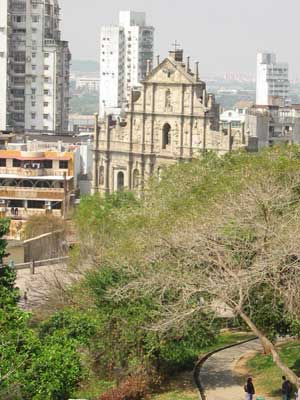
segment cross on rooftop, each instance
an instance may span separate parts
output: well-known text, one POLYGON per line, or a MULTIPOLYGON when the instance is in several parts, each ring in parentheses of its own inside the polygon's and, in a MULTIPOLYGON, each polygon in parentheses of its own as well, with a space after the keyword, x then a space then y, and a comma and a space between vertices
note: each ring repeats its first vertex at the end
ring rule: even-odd
POLYGON ((180 45, 177 41, 176 39, 174 44, 171 45, 174 47, 175 52, 180 49, 180 45))

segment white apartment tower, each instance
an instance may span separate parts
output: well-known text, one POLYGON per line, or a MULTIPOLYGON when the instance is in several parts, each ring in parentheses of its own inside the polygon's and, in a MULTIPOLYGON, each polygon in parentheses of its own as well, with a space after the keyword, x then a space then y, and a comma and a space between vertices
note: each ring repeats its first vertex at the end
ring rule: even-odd
POLYGON ((6 130, 11 129, 22 132, 37 132, 62 133, 68 131, 69 96, 69 68, 71 56, 67 42, 60 39, 61 34, 59 28, 59 6, 57 0, 0 0, 0 130, 6 130))
POLYGON ((287 63, 278 63, 276 60, 276 55, 272 53, 257 53, 257 72, 256 95, 256 105, 285 105, 289 100, 289 69, 287 63))
POLYGON ((101 117, 106 113, 118 115, 128 100, 131 90, 140 85, 140 83, 146 76, 148 59, 152 64, 153 60, 154 34, 154 28, 146 25, 146 17, 144 12, 121 11, 119 15, 119 26, 105 26, 101 28, 100 49, 100 108, 99 112, 101 117))

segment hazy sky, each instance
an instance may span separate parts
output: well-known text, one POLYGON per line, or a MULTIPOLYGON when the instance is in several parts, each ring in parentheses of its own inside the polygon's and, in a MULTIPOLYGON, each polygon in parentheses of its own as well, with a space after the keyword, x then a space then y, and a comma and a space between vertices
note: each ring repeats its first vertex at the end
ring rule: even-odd
POLYGON ((156 53, 164 57, 176 38, 185 50, 185 55, 190 55, 192 59, 200 62, 200 71, 217 73, 224 72, 255 72, 255 60, 257 50, 268 50, 276 52, 280 60, 289 62, 292 76, 300 76, 300 48, 299 44, 300 32, 300 0, 295 0, 184 0, 60 0, 62 11, 62 23, 63 39, 69 40, 72 53, 74 59, 98 59, 99 32, 102 25, 116 24, 118 20, 118 10, 146 11, 147 15, 147 23, 156 27, 155 38, 156 53))

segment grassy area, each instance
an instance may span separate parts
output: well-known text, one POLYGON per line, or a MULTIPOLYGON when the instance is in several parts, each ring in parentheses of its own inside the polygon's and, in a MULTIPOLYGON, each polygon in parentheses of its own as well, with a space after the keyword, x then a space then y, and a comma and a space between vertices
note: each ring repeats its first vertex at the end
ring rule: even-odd
POLYGON ((184 390, 179 390, 171 391, 161 394, 155 396, 150 399, 154 400, 197 400, 199 399, 199 395, 197 393, 195 389, 192 391, 186 390, 182 389, 184 390))
MULTIPOLYGON (((257 387, 257 392, 274 397, 279 397, 281 393, 282 373, 280 369, 274 365, 271 356, 266 356, 259 354, 247 362, 247 366, 251 374, 254 378, 256 389, 257 387)), ((280 346, 280 355, 285 363, 299 376, 300 370, 300 341, 294 341, 280 346)))
POLYGON ((254 337, 252 333, 242 332, 223 331, 219 336, 214 344, 201 349, 200 353, 199 351, 199 357, 202 353, 203 355, 216 349, 224 347, 228 345, 234 344, 240 342, 250 339, 254 337))
POLYGON ((75 392, 73 396, 74 398, 87 399, 91 400, 98 399, 100 395, 101 395, 108 390, 115 386, 115 382, 113 381, 108 381, 102 380, 98 378, 94 375, 90 380, 86 381, 82 387, 75 392))

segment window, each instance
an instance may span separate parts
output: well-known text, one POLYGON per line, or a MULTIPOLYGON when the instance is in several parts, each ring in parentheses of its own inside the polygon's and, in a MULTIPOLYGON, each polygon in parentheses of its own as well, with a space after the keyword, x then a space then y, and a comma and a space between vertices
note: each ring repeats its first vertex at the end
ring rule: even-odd
POLYGON ((31 127, 31 130, 35 130, 36 128, 35 124, 34 126, 33 124, 31 127))
POLYGON ((0 167, 6 167, 6 159, 2 159, 1 157, 0 162, 0 167))
POLYGON ((12 119, 16 122, 21 122, 19 123, 23 122, 22 123, 26 120, 25 119, 24 113, 19 112, 16 112, 12 113, 12 119))
POLYGON ((52 169, 53 167, 53 161, 51 160, 45 160, 43 163, 43 167, 47 169, 52 169))
POLYGON ((46 131, 48 131, 49 127, 47 126, 43 126, 43 130, 46 131))
POLYGON ((14 61, 19 62, 25 62, 26 58, 26 54, 25 51, 16 51, 14 54, 14 61))
POLYGON ((13 159, 13 167, 21 167, 21 161, 16 159, 13 159))
POLYGON ((31 90, 32 95, 35 95, 36 94, 36 90, 37 89, 33 88, 31 90))
POLYGON ((44 209, 45 203, 45 201, 32 200, 28 200, 28 208, 35 209, 44 209))
POLYGON ((32 107, 35 107, 36 106, 36 102, 34 101, 31 103, 32 107))
POLYGON ((37 23, 38 23, 40 18, 39 19, 39 15, 32 15, 32 22, 37 23))
POLYGON ((167 122, 163 127, 163 133, 162 144, 162 148, 164 149, 168 148, 166 147, 171 144, 171 139, 170 135, 171 127, 167 122))
POLYGON ((117 178, 117 190, 119 191, 123 191, 124 189, 124 173, 120 171, 119 173, 118 171, 117 178))
POLYGON ((66 160, 60 160, 59 163, 59 168, 62 169, 68 169, 68 161, 66 160))
POLYGON ((16 101, 13 103, 14 109, 15 110, 20 111, 24 110, 25 106, 25 103, 22 101, 16 101))
POLYGON ((35 119, 36 117, 36 113, 31 113, 31 119, 35 119))
POLYGON ((15 65, 14 66, 14 72, 17 73, 25 73, 25 65, 21 64, 17 64, 15 65))
POLYGON ((19 23, 24 22, 25 20, 25 16, 13 16, 13 21, 19 23))
POLYGON ((49 65, 44 65, 44 70, 49 70, 49 65))
POLYGON ((44 53, 44 57, 47 58, 49 57, 49 53, 44 53))
POLYGON ((50 118, 49 117, 49 114, 43 114, 43 118, 46 119, 50 118))
POLYGON ((36 65, 32 65, 32 70, 36 70, 36 65))
POLYGON ((49 95, 49 90, 44 90, 44 95, 49 95))
POLYGON ((49 103, 47 102, 45 102, 43 103, 44 107, 48 107, 49 105, 49 103))

